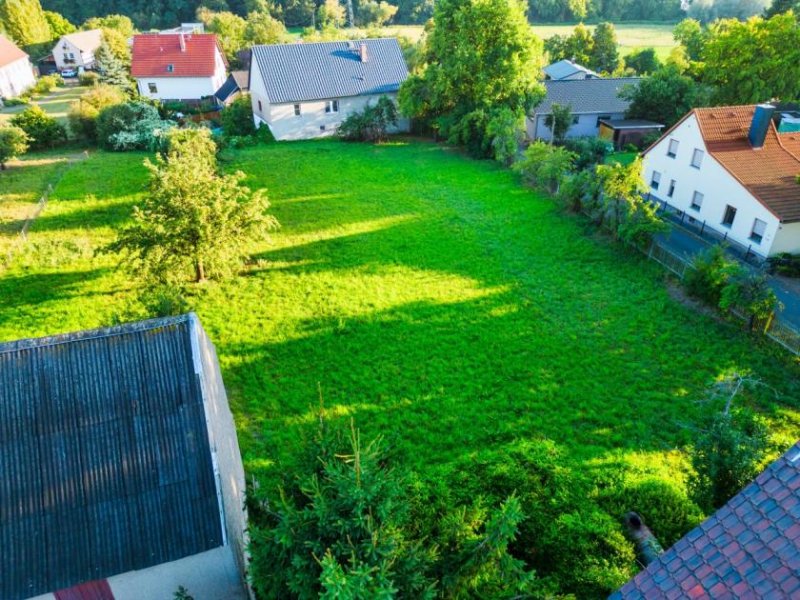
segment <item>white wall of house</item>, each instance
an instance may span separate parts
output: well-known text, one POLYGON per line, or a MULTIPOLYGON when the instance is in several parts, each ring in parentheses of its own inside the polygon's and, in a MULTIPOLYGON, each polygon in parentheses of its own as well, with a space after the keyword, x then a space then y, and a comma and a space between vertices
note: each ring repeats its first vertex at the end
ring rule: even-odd
POLYGON ((144 97, 157 100, 198 100, 212 95, 217 92, 227 78, 226 66, 220 52, 215 51, 215 71, 212 77, 149 77, 137 78, 137 86, 139 94, 144 97), (155 91, 151 91, 151 84, 155 86, 155 91))
MULTIPOLYGON (((369 104, 375 104, 384 95, 397 103, 397 94, 388 94, 357 96, 300 103, 300 115, 295 115, 295 104, 271 104, 267 98, 265 86, 259 68, 254 62, 251 69, 250 90, 251 101, 256 126, 266 123, 277 140, 294 140, 309 139, 334 135, 339 124, 350 114, 361 111, 369 104), (326 112, 326 104, 331 103, 331 109, 334 100, 338 101, 338 111, 326 112)), ((410 123, 408 119, 400 118, 397 126, 391 133, 410 131, 410 123)))
POLYGON ((770 251, 771 254, 777 254, 783 252, 789 252, 795 254, 800 254, 800 223, 796 223, 781 224, 774 238, 770 251))
POLYGON ((28 58, 23 57, 0 68, 0 97, 7 98, 15 98, 35 83, 35 78, 33 69, 28 58))
POLYGON ((713 229, 746 247, 751 246, 752 251, 762 256, 767 256, 776 252, 775 241, 780 239, 779 248, 792 245, 788 238, 797 232, 797 228, 791 225, 785 225, 780 229, 779 219, 762 204, 719 163, 707 151, 695 115, 690 115, 669 134, 648 151, 644 158, 644 172, 645 182, 653 196, 670 204, 713 229), (761 242, 751 239, 755 218, 767 224, 761 242), (721 224, 728 205, 737 210, 732 226, 728 227, 721 224), (705 152, 699 169, 691 165, 694 149, 699 149, 705 152), (690 207, 695 191, 704 195, 699 211, 690 207), (679 144, 674 158, 667 155, 671 139, 677 140, 679 144), (657 190, 651 186, 654 171, 660 173, 660 182, 657 190), (676 182, 672 197, 667 196, 672 179, 676 182))
POLYGON ((79 69, 77 68, 92 69, 95 65, 95 58, 94 51, 82 51, 74 44, 65 38, 61 38, 53 49, 53 55, 58 71, 70 68, 79 69))
MULTIPOLYGON (((620 119, 624 118, 624 113, 585 113, 573 114, 573 122, 566 135, 567 138, 587 137, 594 137, 598 135, 599 131, 599 119, 620 119)), ((552 132, 545 123, 547 116, 546 114, 535 114, 526 118, 526 128, 529 139, 536 140, 550 141, 552 138, 552 132)))
MULTIPOLYGON (((248 600, 248 595, 242 584, 237 564, 230 546, 223 546, 175 561, 136 571, 132 571, 107 578, 109 585, 116 600, 171 599, 179 586, 183 586, 197 600, 248 600)), ((54 594, 44 594, 28 600, 55 600, 54 594)))

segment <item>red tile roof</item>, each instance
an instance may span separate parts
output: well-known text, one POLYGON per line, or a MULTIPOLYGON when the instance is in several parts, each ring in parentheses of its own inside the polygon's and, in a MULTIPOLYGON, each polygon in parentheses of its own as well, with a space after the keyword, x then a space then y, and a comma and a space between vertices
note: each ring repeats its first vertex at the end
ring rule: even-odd
MULTIPOLYGON (((800 222, 800 185, 795 180, 800 171, 800 135, 789 133, 777 133, 774 123, 770 123, 764 146, 758 149, 753 148, 748 139, 749 130, 756 105, 702 108, 692 110, 681 122, 693 114, 696 118, 709 153, 764 206, 783 222, 800 222)), ((669 135, 675 126, 663 136, 669 135)))
POLYGON ((216 36, 212 34, 140 34, 133 37, 131 72, 134 78, 149 77, 209 77, 214 75, 216 64, 215 59, 217 50, 224 57, 219 48, 216 36), (185 50, 181 49, 181 37, 183 37, 185 50))
POLYGON ((17 61, 17 60, 29 56, 19 48, 11 41, 3 35, 0 35, 0 68, 17 61))
POLYGON ((705 599, 740 598, 800 598, 800 441, 795 446, 770 466, 741 492, 697 528, 693 530, 619 590, 610 596, 610 600, 627 600, 673 598, 701 598, 705 599))

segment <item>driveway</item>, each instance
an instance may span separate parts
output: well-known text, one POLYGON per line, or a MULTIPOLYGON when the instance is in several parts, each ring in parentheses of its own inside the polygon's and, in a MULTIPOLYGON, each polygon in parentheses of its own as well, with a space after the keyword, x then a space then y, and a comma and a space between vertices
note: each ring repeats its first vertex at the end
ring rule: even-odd
MULTIPOLYGON (((778 313, 781 320, 800 331, 800 280, 777 276, 767 275, 768 282, 783 307, 778 313)), ((677 224, 673 223, 670 232, 657 236, 657 240, 663 245, 675 253, 686 258, 691 258, 712 246, 714 242, 700 237, 677 224)), ((728 252, 731 257, 737 260, 745 267, 755 272, 761 272, 758 268, 744 261, 736 253, 728 252)))

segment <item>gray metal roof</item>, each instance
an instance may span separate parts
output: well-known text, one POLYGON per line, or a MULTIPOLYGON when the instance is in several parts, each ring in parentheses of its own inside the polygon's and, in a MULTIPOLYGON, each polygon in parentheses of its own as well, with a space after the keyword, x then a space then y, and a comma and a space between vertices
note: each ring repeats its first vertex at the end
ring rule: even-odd
POLYGON ((224 542, 199 372, 204 368, 196 356, 199 324, 193 314, 86 332, 0 344, 0 550, 0 599, 16 600, 72 586, 79 583, 171 561, 216 547, 224 542))
POLYGON ((664 127, 664 125, 653 121, 642 119, 601 119, 600 122, 614 129, 660 129, 664 127))
POLYGON ((277 104, 396 92, 408 75, 406 63, 397 40, 393 38, 365 39, 366 40, 253 46, 252 50, 253 62, 251 68, 258 68, 264 81, 269 102, 277 104), (366 63, 360 60, 358 48, 366 44, 367 58, 366 63))
POLYGON ((544 100, 531 112, 537 114, 549 114, 553 104, 570 105, 573 113, 595 113, 599 114, 624 113, 629 106, 629 102, 619 97, 620 90, 627 85, 638 85, 642 78, 631 77, 627 78, 608 78, 565 80, 545 80, 546 95, 544 100))
POLYGON ((577 73, 582 73, 589 76, 600 77, 597 73, 588 68, 566 59, 562 59, 545 67, 543 70, 548 77, 553 80, 560 80, 571 76, 577 73))

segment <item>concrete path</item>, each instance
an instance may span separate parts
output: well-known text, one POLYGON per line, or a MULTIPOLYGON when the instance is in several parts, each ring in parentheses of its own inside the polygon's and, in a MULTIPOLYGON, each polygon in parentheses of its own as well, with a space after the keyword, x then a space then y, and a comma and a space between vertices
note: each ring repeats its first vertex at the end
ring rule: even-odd
MULTIPOLYGON (((768 282, 783 307, 778 313, 781 320, 800 331, 800 280, 777 276, 767 275, 768 282)), ((691 258, 707 249, 715 243, 710 240, 705 239, 678 225, 673 223, 670 231, 657 237, 660 243, 680 256, 691 258)), ((730 256, 752 271, 762 271, 748 263, 741 260, 736 254, 729 252, 730 256)))

